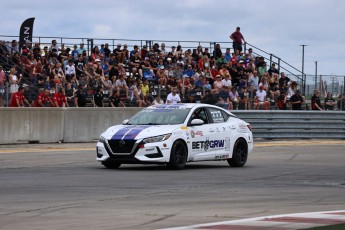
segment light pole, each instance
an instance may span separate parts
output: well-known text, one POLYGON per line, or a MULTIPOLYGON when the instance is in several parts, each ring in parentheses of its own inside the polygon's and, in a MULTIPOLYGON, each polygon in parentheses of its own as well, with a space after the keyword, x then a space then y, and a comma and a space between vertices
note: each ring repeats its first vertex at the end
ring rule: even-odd
POLYGON ((304 74, 304 47, 308 45, 299 45, 302 46, 302 77, 303 91, 303 95, 305 95, 306 83, 306 76, 304 74))

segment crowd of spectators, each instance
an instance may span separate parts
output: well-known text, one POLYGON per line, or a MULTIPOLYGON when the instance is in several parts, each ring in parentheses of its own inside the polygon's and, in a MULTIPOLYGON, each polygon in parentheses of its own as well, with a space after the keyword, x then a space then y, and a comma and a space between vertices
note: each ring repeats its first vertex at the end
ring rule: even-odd
MULTIPOLYGON (((9 106, 18 107, 22 106, 49 107, 87 107, 89 101, 93 107, 146 106, 153 104, 186 102, 191 103, 201 102, 212 104, 231 110, 266 109, 274 108, 284 110, 289 106, 297 110, 301 109, 305 99, 300 93, 298 84, 290 79, 276 68, 275 63, 267 64, 263 57, 256 56, 251 48, 244 52, 239 41, 244 39, 233 34, 229 37, 234 40, 234 52, 229 48, 225 48, 224 54, 220 44, 216 44, 212 53, 206 48, 199 46, 194 49, 184 49, 180 45, 168 47, 163 43, 156 43, 151 47, 134 45, 130 51, 129 46, 125 44, 118 44, 112 51, 107 43, 94 46, 89 55, 82 42, 71 49, 53 39, 51 44, 42 48, 40 44, 27 42, 20 51, 17 41, 13 40, 8 47, 1 41, 0 48, 0 107, 2 105, 6 82, 8 81, 10 97, 9 106), (8 74, 3 69, 5 64, 8 69, 8 74)), ((337 108, 337 102, 331 100, 332 95, 327 95, 325 102, 321 103, 316 91, 315 97, 312 101, 312 109, 321 109, 332 110, 337 108)), ((338 103, 339 109, 344 109, 344 103, 338 103)), ((339 101, 345 100, 344 95, 339 101)))

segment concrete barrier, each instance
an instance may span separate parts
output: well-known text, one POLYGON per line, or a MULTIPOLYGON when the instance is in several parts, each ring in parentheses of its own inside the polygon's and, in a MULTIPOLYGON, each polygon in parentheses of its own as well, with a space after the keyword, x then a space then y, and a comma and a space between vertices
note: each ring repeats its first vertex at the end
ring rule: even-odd
MULTIPOLYGON (((25 143, 31 142, 48 143, 52 143, 61 141, 66 142, 88 142, 97 140, 102 132, 112 125, 121 124, 123 120, 129 118, 142 109, 134 107, 118 108, 89 108, 0 108, 0 119, 1 123, 0 140, 0 144, 25 143)), ((254 138, 280 139, 293 138, 312 138, 345 139, 345 112, 335 111, 231 111, 235 114, 253 125, 253 132, 254 138)))
POLYGON ((0 119, 1 123, 0 127, 0 144, 37 142, 44 143, 58 142, 63 139, 64 125, 64 110, 57 108, 0 108, 0 119))
POLYGON ((141 110, 140 108, 130 107, 123 108, 75 108, 65 109, 64 136, 63 138, 64 142, 87 142, 95 140, 99 138, 100 134, 106 130, 109 127, 113 125, 120 124, 126 119, 130 118, 136 113, 141 110))

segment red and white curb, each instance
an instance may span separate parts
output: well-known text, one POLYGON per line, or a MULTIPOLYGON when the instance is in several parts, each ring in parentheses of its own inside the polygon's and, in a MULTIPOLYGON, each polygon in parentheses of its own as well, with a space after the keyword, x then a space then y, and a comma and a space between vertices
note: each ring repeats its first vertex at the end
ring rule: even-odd
POLYGON ((308 228, 324 226, 328 225, 345 224, 345 210, 338 210, 336 211, 317 212, 307 213, 300 213, 281 215, 268 216, 230 221, 219 222, 186 226, 182 227, 168 228, 163 230, 259 230, 263 229, 268 230, 275 230, 298 229, 304 229, 308 228))

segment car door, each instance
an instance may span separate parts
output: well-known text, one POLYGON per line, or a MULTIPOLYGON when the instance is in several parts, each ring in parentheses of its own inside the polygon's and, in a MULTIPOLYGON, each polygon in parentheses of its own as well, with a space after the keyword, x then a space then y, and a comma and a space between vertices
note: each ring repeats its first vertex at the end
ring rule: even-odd
POLYGON ((227 121, 229 117, 229 115, 221 109, 210 107, 208 110, 210 119, 212 119, 212 126, 215 131, 214 132, 213 138, 209 143, 209 147, 214 153, 214 159, 227 159, 231 153, 230 151, 231 135, 231 128, 228 123, 227 121))
POLYGON ((210 119, 210 115, 206 108, 197 108, 193 113, 190 119, 190 121, 194 119, 200 119, 204 121, 204 125, 189 126, 190 131, 191 143, 191 149, 190 160, 197 161, 208 160, 212 160, 215 156, 214 149, 210 147, 211 140, 215 140, 216 130, 213 126, 212 119, 210 119))

